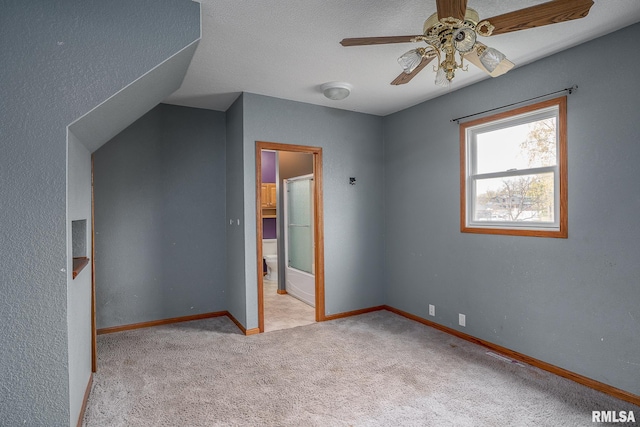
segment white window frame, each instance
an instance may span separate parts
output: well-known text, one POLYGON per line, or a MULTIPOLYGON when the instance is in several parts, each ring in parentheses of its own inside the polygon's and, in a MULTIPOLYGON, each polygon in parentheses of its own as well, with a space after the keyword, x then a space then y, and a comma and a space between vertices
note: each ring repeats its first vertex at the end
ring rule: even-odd
POLYGON ((566 97, 561 97, 460 124, 460 143, 461 157, 460 162, 461 184, 461 232, 487 234, 497 234, 567 238, 567 180, 566 167, 567 161, 566 138, 566 97), (516 177, 526 175, 542 174, 543 173, 553 173, 554 183, 554 222, 520 221, 479 221, 473 219, 476 181, 483 179, 516 177), (478 174, 476 161, 477 135, 483 133, 549 118, 556 117, 556 164, 551 166, 512 170, 478 174))

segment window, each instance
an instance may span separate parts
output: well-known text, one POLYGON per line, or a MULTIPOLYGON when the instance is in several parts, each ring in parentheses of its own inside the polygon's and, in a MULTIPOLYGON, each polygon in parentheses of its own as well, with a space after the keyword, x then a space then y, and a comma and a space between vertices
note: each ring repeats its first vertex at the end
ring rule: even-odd
POLYGON ((460 125, 461 171, 461 231, 471 233, 567 238, 566 96, 464 123, 460 125))

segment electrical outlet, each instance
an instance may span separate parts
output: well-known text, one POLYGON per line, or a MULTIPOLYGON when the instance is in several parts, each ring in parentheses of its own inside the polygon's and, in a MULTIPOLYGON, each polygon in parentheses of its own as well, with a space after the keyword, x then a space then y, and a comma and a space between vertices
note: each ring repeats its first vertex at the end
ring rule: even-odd
POLYGON ((435 306, 431 304, 429 304, 429 315, 431 316, 435 316, 435 306))
POLYGON ((465 315, 460 313, 459 316, 459 325, 465 327, 466 327, 466 317, 465 315))

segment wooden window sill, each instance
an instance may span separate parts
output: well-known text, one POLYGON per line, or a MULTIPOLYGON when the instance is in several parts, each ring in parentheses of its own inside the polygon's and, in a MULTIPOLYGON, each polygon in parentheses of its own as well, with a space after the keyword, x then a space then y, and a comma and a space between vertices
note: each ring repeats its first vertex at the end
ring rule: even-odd
POLYGON ((87 266, 89 262, 89 258, 85 257, 77 257, 73 258, 73 266, 72 279, 75 279, 78 274, 87 266))

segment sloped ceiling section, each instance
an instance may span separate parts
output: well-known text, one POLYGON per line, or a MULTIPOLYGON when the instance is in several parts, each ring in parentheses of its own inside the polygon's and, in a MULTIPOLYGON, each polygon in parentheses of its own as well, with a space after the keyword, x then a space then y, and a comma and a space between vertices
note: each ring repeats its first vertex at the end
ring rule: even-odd
POLYGON ((91 153, 96 150, 158 104, 165 98, 180 87, 199 41, 198 39, 139 78, 84 115, 69 126, 69 131, 75 135, 91 153))

